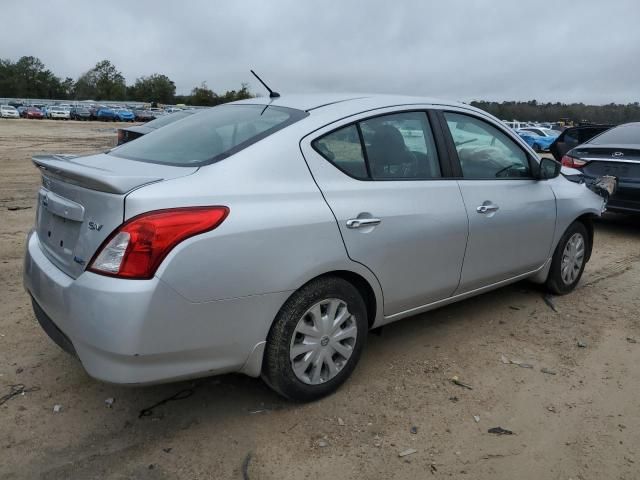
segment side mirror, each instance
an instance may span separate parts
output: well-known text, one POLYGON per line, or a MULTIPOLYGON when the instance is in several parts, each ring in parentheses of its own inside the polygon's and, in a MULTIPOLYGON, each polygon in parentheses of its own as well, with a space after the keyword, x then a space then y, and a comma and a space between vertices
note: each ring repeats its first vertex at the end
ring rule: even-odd
POLYGON ((550 158, 542 158, 539 164, 539 179, 543 180, 550 179, 558 177, 561 171, 561 164, 555 160, 550 158))

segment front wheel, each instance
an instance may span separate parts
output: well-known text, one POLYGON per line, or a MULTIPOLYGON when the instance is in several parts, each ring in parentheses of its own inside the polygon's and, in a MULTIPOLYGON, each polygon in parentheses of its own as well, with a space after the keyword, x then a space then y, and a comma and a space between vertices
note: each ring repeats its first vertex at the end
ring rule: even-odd
POLYGON ((574 221, 564 233, 557 246, 553 256, 549 274, 546 284, 547 289, 553 293, 559 295, 563 295, 569 293, 574 290, 582 275, 586 264, 589 250, 591 247, 587 230, 583 223, 574 221))
POLYGON ((311 401, 332 393, 351 375, 359 359, 366 340, 368 326, 366 305, 358 290, 346 280, 335 277, 326 277, 312 281, 293 294, 278 313, 267 339, 262 376, 266 383, 283 396, 298 401, 311 401))

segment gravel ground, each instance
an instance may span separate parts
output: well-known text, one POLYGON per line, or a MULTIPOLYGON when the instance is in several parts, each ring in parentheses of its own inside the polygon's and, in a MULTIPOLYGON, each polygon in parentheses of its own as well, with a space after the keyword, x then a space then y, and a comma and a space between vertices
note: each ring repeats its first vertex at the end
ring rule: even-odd
POLYGON ((29 478, 60 479, 186 478, 227 479, 403 479, 428 478, 511 479, 636 479, 640 477, 640 322, 640 223, 637 218, 609 215, 597 222, 594 254, 578 289, 571 295, 554 298, 555 312, 544 301, 540 288, 524 282, 385 327, 379 336, 371 333, 362 359, 352 378, 333 396, 305 406, 282 400, 256 379, 235 375, 143 388, 125 388, 97 382, 86 375, 78 362, 57 348, 38 327, 20 279, 25 236, 33 223, 35 196, 40 178, 29 157, 40 152, 71 153, 107 149, 115 143, 114 124, 25 120, 1 120, 0 133, 0 398, 15 384, 23 384, 29 391, 0 404, 0 479, 29 478), (186 398, 159 405, 147 416, 139 419, 139 412, 183 390, 186 398), (500 426, 513 432, 513 436, 489 434, 487 429, 500 426), (474 389, 465 389, 449 381, 454 374, 474 389), (400 458, 399 453, 411 449, 416 451, 400 458), (110 409, 104 401, 114 399, 110 409))

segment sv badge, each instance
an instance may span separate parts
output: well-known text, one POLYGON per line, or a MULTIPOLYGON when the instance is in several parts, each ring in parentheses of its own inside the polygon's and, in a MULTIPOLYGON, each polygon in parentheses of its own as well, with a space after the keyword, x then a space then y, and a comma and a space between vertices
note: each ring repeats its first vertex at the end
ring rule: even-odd
POLYGON ((88 224, 89 231, 90 230, 100 231, 102 229, 103 225, 92 221, 91 220, 88 224))

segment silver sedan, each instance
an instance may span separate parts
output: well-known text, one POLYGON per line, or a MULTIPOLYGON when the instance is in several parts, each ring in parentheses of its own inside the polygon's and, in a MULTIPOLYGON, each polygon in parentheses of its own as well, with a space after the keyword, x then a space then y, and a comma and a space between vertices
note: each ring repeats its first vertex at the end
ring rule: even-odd
POLYGON ((24 269, 24 282, 39 322, 53 340, 78 358, 90 376, 112 383, 147 384, 236 371, 263 379, 280 394, 296 400, 313 400, 336 390, 353 371, 365 345, 368 330, 526 278, 544 285, 556 295, 573 291, 591 254, 593 236, 592 219, 603 212, 606 201, 580 181, 569 181, 556 161, 539 158, 518 136, 491 115, 467 105, 420 98, 388 96, 306 95, 270 99, 256 98, 204 110, 105 153, 87 156, 46 155, 33 157, 42 174, 35 229, 29 234, 24 269))

